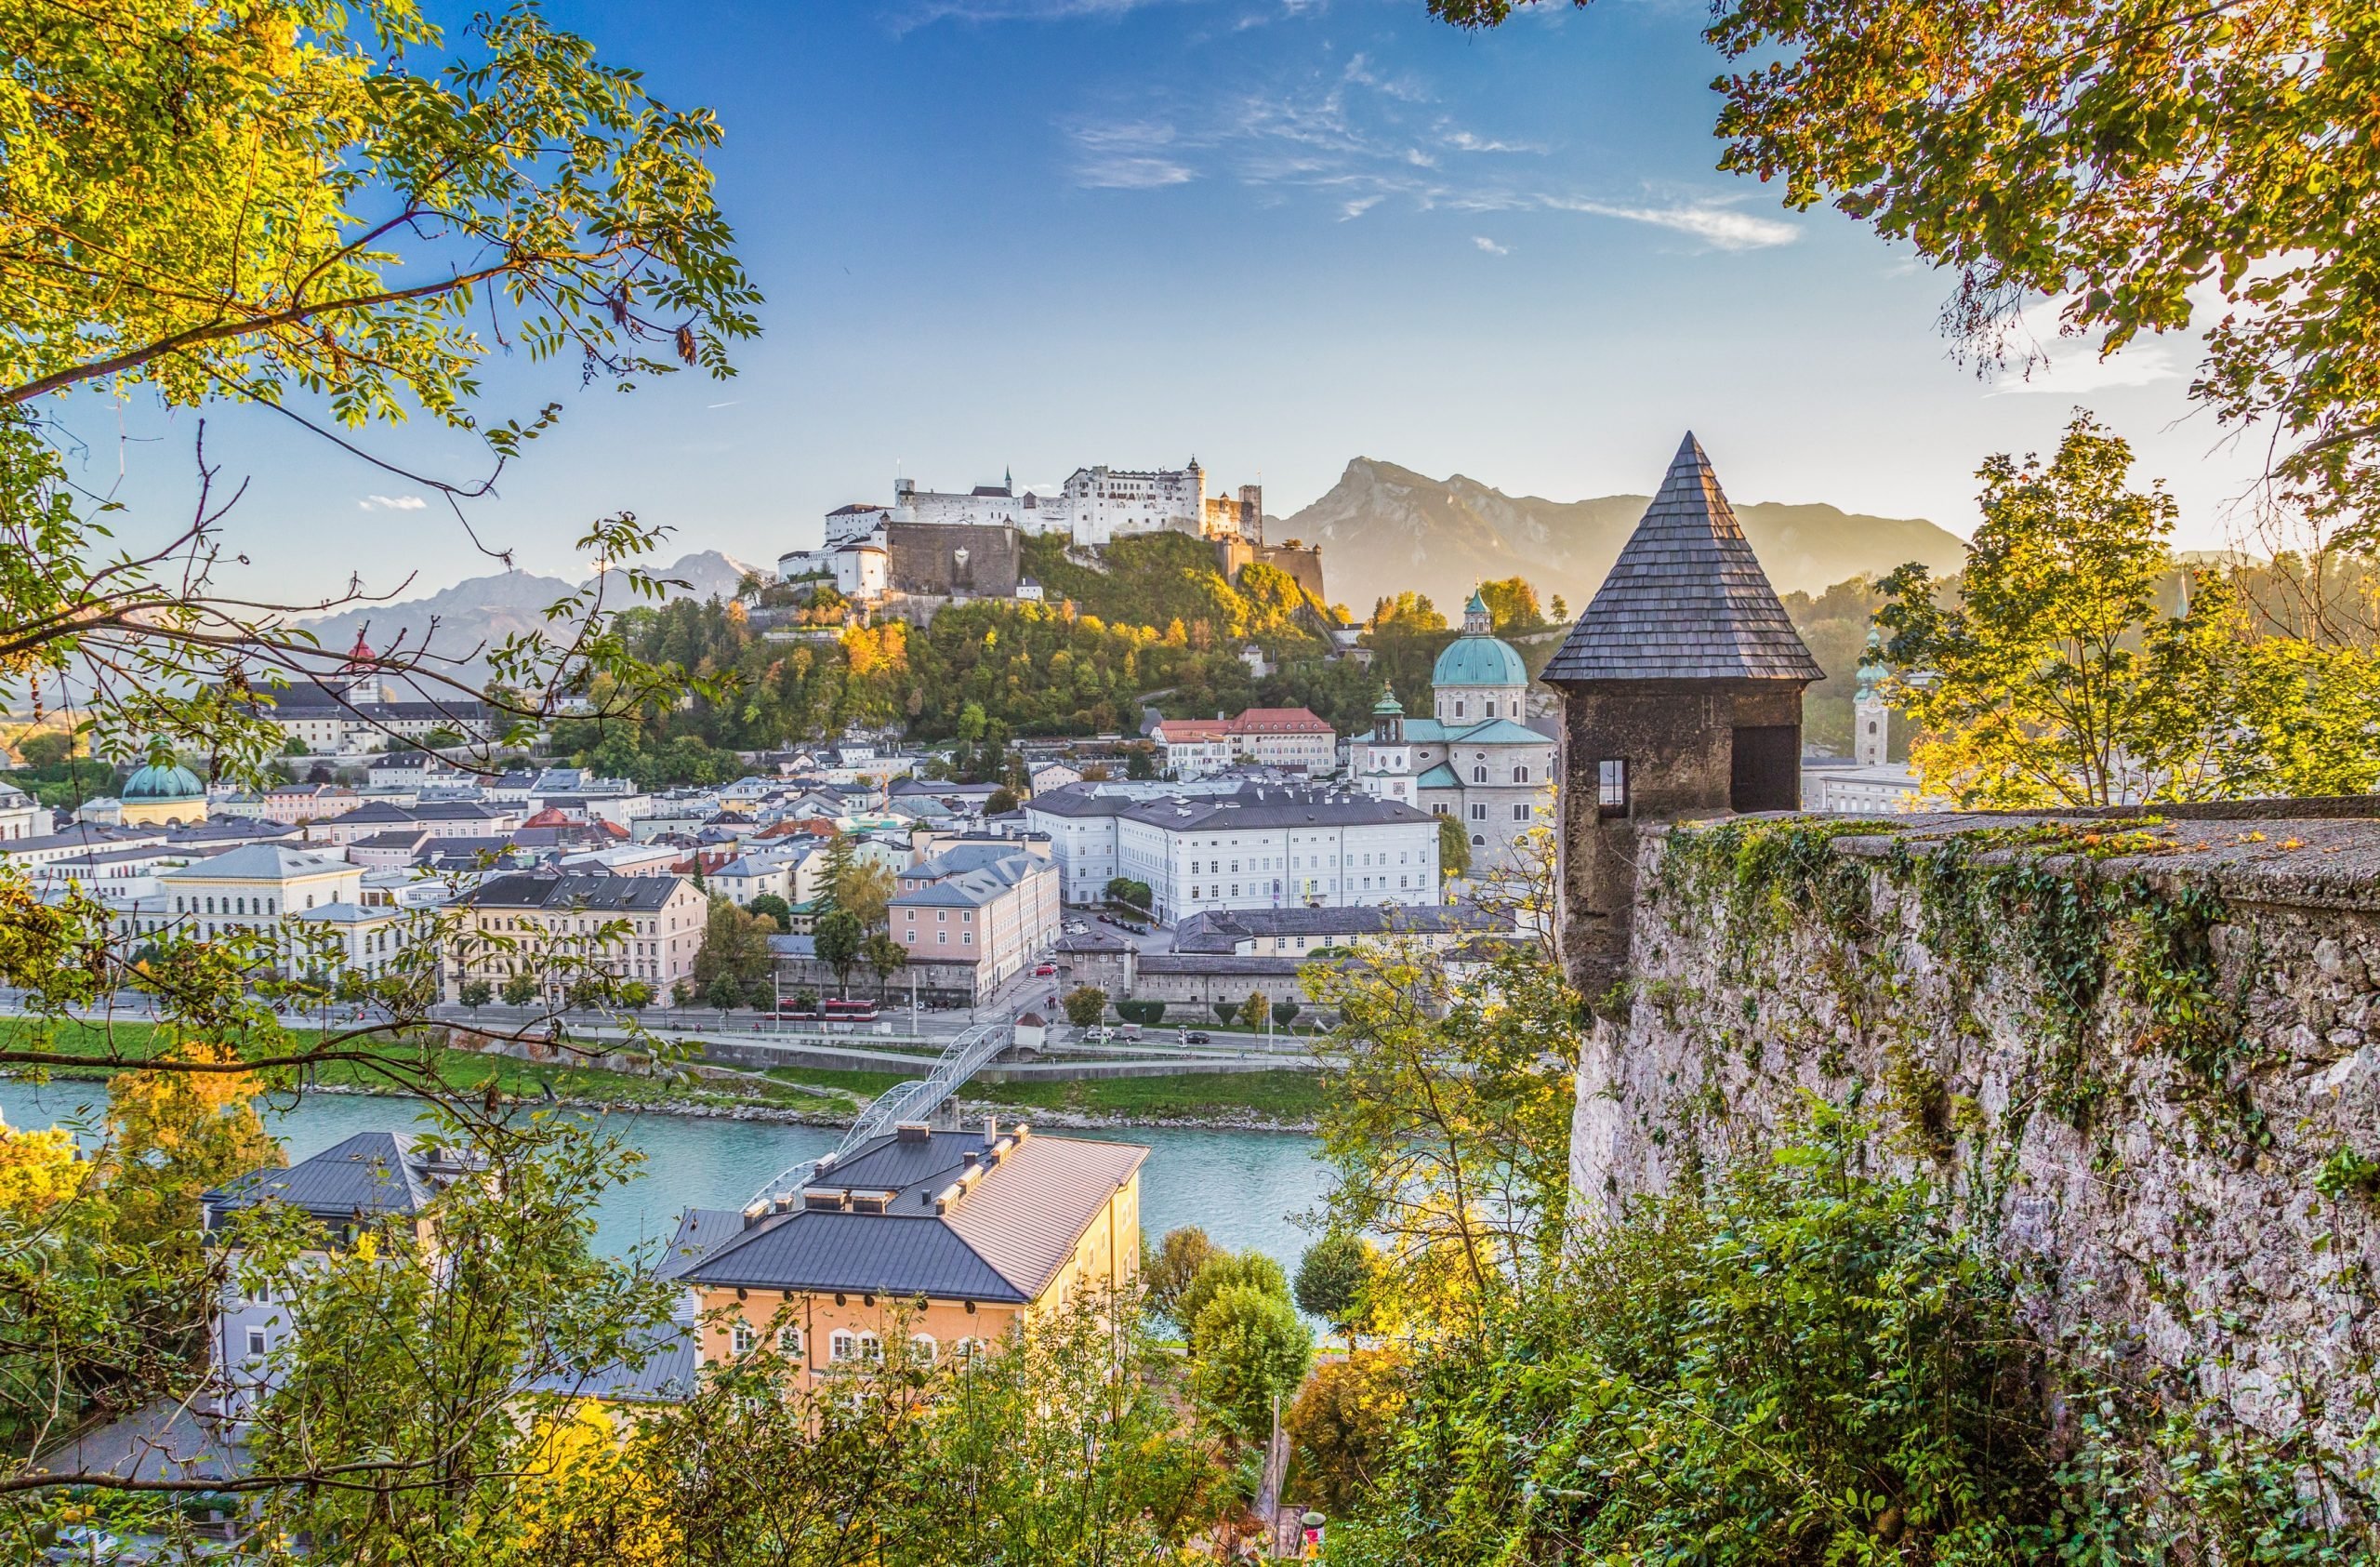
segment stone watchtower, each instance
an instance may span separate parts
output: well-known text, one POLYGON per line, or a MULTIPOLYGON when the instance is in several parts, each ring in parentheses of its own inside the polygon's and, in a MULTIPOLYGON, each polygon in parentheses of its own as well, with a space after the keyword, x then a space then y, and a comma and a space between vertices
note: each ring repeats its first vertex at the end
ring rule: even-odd
POLYGON ((1825 676, 1797 634, 1741 531, 1699 444, 1688 432, 1655 498, 1600 588, 1541 676, 1564 698, 1559 896, 1564 952, 1573 979, 1594 1000, 1626 974, 1639 831, 1642 824, 1728 813, 1800 808, 1801 702, 1805 685, 1825 676))

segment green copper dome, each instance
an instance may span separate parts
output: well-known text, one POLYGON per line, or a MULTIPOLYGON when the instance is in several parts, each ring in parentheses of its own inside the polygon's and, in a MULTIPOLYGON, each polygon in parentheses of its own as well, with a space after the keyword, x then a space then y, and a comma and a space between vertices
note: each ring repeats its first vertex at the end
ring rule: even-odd
POLYGON ((1488 634, 1466 634, 1449 644, 1439 657, 1434 669, 1433 683, 1435 686, 1523 686, 1529 680, 1520 655, 1507 643, 1488 634))
POLYGON ((203 799, 205 793, 205 785, 195 773, 176 762, 153 760, 132 773, 125 784, 120 796, 124 801, 182 802, 203 799))

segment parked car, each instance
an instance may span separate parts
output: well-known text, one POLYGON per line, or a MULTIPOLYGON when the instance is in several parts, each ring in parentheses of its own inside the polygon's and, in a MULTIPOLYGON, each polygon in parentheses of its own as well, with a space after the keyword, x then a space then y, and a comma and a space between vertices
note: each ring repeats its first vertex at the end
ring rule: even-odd
POLYGON ((1055 963, 1044 963, 1038 966, 1034 971, 1035 976, 1053 976, 1058 972, 1055 963))

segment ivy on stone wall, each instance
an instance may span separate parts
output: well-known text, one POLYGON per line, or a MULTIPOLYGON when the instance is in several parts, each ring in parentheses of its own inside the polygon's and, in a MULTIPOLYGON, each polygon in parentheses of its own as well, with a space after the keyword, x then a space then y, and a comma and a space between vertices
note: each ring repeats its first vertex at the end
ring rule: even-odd
MULTIPOLYGON (((1674 830, 1666 836, 1651 896, 1679 927, 1713 935, 1723 964, 1745 979, 1818 979, 1834 1002, 1835 1018, 1881 1049, 1887 1067, 1882 1084, 1917 1141, 1939 1156, 1980 1120, 1923 1062, 1927 1038, 1943 1028, 1972 1038, 1987 1031, 1979 1010, 2018 1002, 2040 1034, 2041 1103, 2081 1131, 2093 1128, 2122 1075, 2110 1069, 2120 1056, 2156 1051, 2173 1061, 2205 1122, 2254 1144, 2267 1133, 2241 1078, 2255 1056, 2235 988, 2228 987, 2216 963, 2215 932, 2229 920, 2225 899, 2210 888, 2143 865, 2179 847, 2154 817, 2104 823, 2043 822, 1926 837, 1903 834, 1896 824, 1865 821, 1739 820, 1674 830), (1922 965, 1946 981, 1948 1016, 1931 1011, 1912 982, 1922 965), (1883 853, 1845 853, 1841 839, 1892 837, 1883 853), (1888 889, 1913 905, 1914 923, 1886 900, 1888 889), (1912 942, 1932 959, 1920 965, 1912 942)), ((1830 1032, 1820 1068, 1838 1073, 1844 1064, 1830 1032)), ((1747 988, 1781 1000, 1792 987, 1774 982, 1747 988)))

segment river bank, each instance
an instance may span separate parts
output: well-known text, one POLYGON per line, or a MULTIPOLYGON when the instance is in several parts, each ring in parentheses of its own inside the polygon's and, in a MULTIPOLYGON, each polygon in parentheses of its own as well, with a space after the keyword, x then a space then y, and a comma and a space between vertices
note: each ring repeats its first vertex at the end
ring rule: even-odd
MULTIPOLYGON (((833 1128, 848 1126, 870 1100, 907 1077, 907 1073, 789 1068, 747 1070, 704 1065, 691 1081, 685 1073, 643 1073, 449 1049, 425 1054, 396 1041, 374 1054, 389 1065, 347 1059, 313 1067, 302 1085, 309 1093, 407 1096, 386 1081, 389 1070, 430 1071, 457 1096, 479 1097, 489 1090, 525 1102, 550 1102, 580 1109, 833 1128)), ((1261 1072, 977 1084, 960 1101, 964 1112, 1027 1119, 1047 1127, 1094 1130, 1137 1127, 1308 1134, 1316 1128, 1326 1089, 1320 1072, 1285 1069, 1261 1072)), ((87 1059, 42 1069, 49 1077, 101 1082, 159 1047, 153 1025, 125 1023, 105 1026, 78 1024, 42 1029, 38 1048, 87 1059)), ((0 1041, 29 1046, 35 1025, 21 1018, 0 1021, 0 1041)))

